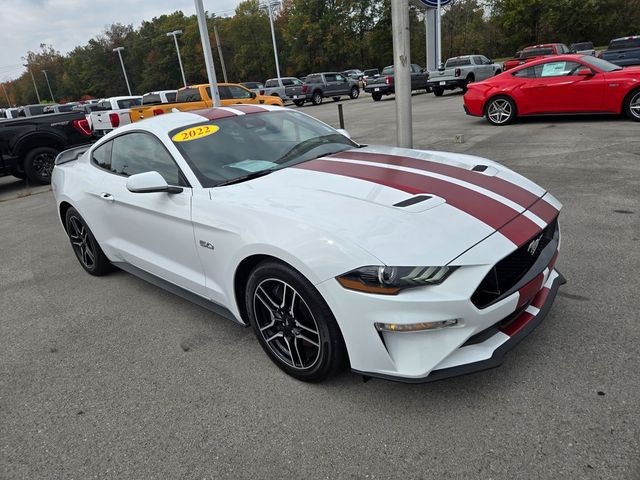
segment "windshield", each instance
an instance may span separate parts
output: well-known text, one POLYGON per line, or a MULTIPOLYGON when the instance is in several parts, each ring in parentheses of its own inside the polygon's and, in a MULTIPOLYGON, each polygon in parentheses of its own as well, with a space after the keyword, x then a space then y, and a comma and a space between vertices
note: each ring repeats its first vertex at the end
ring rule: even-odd
POLYGON ((232 182, 237 179, 283 168, 309 160, 358 147, 358 145, 329 127, 306 115, 293 111, 276 111, 229 117, 179 128, 169 133, 170 137, 205 188, 232 182))
POLYGON ((605 72, 609 72, 613 71, 622 70, 622 67, 609 62, 600 58, 595 57, 587 55, 579 58, 584 62, 593 66, 605 72))
POLYGON ((531 49, 523 51, 520 58, 522 58, 522 59, 535 57, 537 56, 550 55, 554 54, 554 52, 552 48, 534 48, 536 49, 531 49))

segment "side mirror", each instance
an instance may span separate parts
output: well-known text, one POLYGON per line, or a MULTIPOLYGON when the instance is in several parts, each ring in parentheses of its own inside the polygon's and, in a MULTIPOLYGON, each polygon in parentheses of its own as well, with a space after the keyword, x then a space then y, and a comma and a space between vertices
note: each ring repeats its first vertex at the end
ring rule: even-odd
POLYGON ((169 186, 163 177, 156 171, 144 172, 146 173, 134 174, 127 179, 126 186, 129 191, 133 193, 155 193, 159 192, 174 193, 179 193, 183 191, 182 187, 169 186))
POLYGON ((343 129, 336 129, 337 132, 350 139, 351 139, 351 135, 350 134, 347 130, 343 129))
POLYGON ((250 94, 251 98, 254 99, 258 96, 257 95, 255 92, 251 91, 250 94))
POLYGON ((594 74, 594 73, 591 69, 587 68, 581 68, 577 71, 577 75, 580 76, 593 76, 594 74))

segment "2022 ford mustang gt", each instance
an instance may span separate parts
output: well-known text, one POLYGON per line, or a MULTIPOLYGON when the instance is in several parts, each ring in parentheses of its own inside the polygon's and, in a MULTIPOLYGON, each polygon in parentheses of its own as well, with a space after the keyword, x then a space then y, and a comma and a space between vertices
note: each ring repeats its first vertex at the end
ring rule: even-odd
POLYGON ((354 371, 373 376, 411 382, 429 381, 496 366, 507 352, 543 320, 564 278, 555 270, 560 240, 558 221, 560 203, 544 189, 495 162, 467 155, 358 145, 342 133, 302 113, 277 107, 240 105, 224 108, 168 114, 117 129, 93 145, 63 152, 58 158, 51 181, 61 220, 78 260, 89 274, 103 275, 116 265, 254 329, 262 348, 281 369, 298 379, 320 381, 348 362, 354 371))

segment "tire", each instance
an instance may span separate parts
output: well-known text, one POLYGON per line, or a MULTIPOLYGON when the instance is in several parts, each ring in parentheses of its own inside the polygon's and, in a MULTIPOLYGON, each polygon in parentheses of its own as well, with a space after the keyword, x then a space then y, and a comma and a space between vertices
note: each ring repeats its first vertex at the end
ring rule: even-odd
POLYGON ((380 93, 372 93, 372 97, 375 102, 380 101, 382 98, 382 94, 380 93))
POLYGON ((501 69, 497 69, 494 74, 494 76, 496 76, 502 73, 502 70, 501 69))
POLYGON ((640 121, 640 89, 636 89, 629 94, 625 99, 623 109, 627 116, 632 120, 636 121, 640 121))
POLYGON ((439 87, 435 87, 432 89, 435 96, 440 97, 443 95, 444 91, 444 89, 439 87))
POLYGON ((354 100, 358 98, 359 97, 360 89, 354 86, 351 90, 350 93, 350 98, 354 100))
POLYGON ((303 100, 294 100, 294 104, 298 107, 302 107, 304 105, 305 101, 303 100))
POLYGON ((245 302, 250 322, 261 346, 270 359, 282 370, 293 377, 303 381, 314 382, 320 381, 338 372, 345 365, 346 351, 340 330, 330 309, 315 287, 301 274, 289 266, 279 262, 267 260, 258 265, 250 275, 245 293, 245 302))
POLYGON ((323 100, 323 96, 321 91, 317 91, 313 93, 312 98, 312 104, 316 106, 322 104, 323 100))
POLYGON ((340 101, 341 97, 340 96, 336 96, 331 98, 334 100, 332 101, 336 102, 340 101))
POLYGON ((463 94, 467 92, 468 90, 467 84, 472 83, 475 81, 475 77, 473 75, 469 75, 466 79, 466 83, 462 88, 462 90, 463 94))
POLYGON ((491 125, 500 126, 507 125, 513 123, 517 117, 517 111, 515 103, 509 97, 503 96, 498 96, 490 99, 487 103, 485 109, 485 116, 491 125))
POLYGON ((85 271, 94 276, 101 276, 106 274, 115 269, 104 254, 98 243, 84 220, 74 208, 70 207, 66 212, 65 221, 66 230, 73 250, 78 260, 85 271))
POLYGON ((24 169, 26 176, 32 183, 41 184, 50 184, 51 180, 51 176, 55 162, 55 159, 59 152, 59 150, 51 147, 38 147, 29 151, 24 158, 24 169))

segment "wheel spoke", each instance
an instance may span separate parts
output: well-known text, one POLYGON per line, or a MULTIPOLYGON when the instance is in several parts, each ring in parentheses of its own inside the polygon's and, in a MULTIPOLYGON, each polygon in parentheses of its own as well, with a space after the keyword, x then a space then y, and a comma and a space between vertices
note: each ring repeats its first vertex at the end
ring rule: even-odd
POLYGON ((256 296, 271 313, 271 316, 278 308, 277 304, 264 289, 260 286, 256 291, 256 296))
POLYGON ((270 337, 266 339, 265 339, 267 343, 269 343, 278 338, 283 338, 284 336, 282 332, 277 332, 277 333, 270 337))
POLYGON ((293 339, 293 343, 299 362, 300 360, 300 365, 303 366, 304 364, 304 363, 300 354, 297 343, 297 337, 294 337, 293 339))
POLYGON ((88 246, 85 246, 86 255, 88 256, 91 261, 92 265, 95 260, 94 254, 88 246))
POLYGON ((319 336, 319 335, 318 331, 312 330, 314 329, 309 328, 298 321, 296 319, 295 323, 296 327, 300 328, 304 330, 317 336, 319 336))
MULTIPOLYGON (((287 347, 291 361, 292 362, 294 367, 296 367, 296 363, 291 349, 289 341, 287 337, 283 337, 285 343, 287 347)), ((302 362, 300 362, 300 363, 302 367, 302 362)))
POLYGON ((302 340, 306 341, 314 346, 319 348, 320 346, 321 345, 317 342, 310 339, 304 335, 300 333, 296 334, 295 333, 295 337, 302 340))

